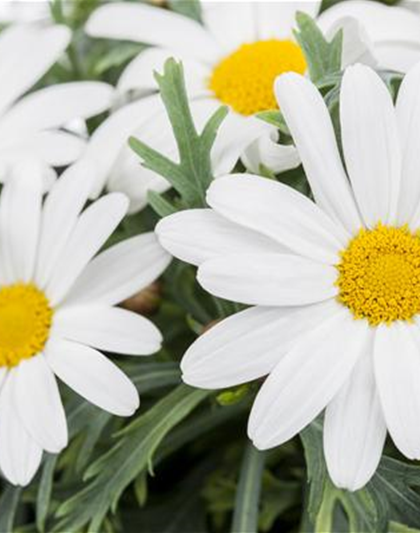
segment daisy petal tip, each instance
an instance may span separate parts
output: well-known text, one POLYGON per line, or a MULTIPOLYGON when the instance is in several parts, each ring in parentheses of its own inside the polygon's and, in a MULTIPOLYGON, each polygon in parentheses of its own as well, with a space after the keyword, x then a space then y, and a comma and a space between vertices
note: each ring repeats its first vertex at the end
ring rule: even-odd
POLYGON ((62 24, 54 26, 54 27, 50 30, 56 34, 57 43, 60 43, 63 50, 68 46, 71 40, 72 34, 71 29, 66 26, 62 24))
POLYGON ((342 475, 345 473, 331 472, 329 469, 329 475, 335 486, 339 489, 346 490, 350 492, 355 492, 364 488, 369 481, 372 476, 371 474, 368 478, 359 476, 352 476, 342 475))
POLYGON ((139 408, 140 406, 140 397, 138 393, 137 388, 136 390, 133 384, 133 388, 135 389, 135 394, 133 392, 133 397, 130 403, 125 406, 126 407, 121 407, 118 413, 114 413, 118 416, 125 417, 130 417, 134 415, 139 408))
POLYGON ((186 370, 185 365, 183 366, 181 361, 181 373, 182 371, 181 378, 183 382, 183 383, 189 386, 197 388, 197 386, 196 382, 192 376, 191 375, 190 369, 186 370))
POLYGON ((154 229, 154 232, 159 243, 164 247, 161 240, 165 240, 165 237, 167 234, 171 229, 171 225, 173 215, 169 215, 169 216, 162 218, 156 225, 154 229))
POLYGON ((353 80, 362 76, 365 77, 369 76, 370 77, 374 76, 375 77, 377 76, 376 72, 368 65, 364 65, 360 63, 355 63, 357 64, 350 65, 345 69, 342 81, 342 84, 349 83, 353 83, 353 80))
POLYGON ((301 75, 294 72, 286 72, 276 77, 274 84, 274 90, 277 95, 278 91, 288 90, 291 85, 298 83, 305 83, 305 78, 301 75))
POLYGON ((108 197, 112 198, 112 200, 116 208, 118 207, 119 209, 123 214, 123 216, 127 213, 129 206, 129 199, 124 193, 118 192, 113 192, 108 195, 108 197))
POLYGON ((89 36, 94 37, 101 36, 101 31, 100 33, 102 23, 103 15, 103 10, 99 9, 93 11, 93 12, 88 19, 84 27, 85 34, 89 36))
POLYGON ((57 432, 55 436, 54 441, 51 441, 48 446, 49 447, 45 446, 45 451, 49 453, 56 454, 60 453, 62 451, 67 447, 69 439, 68 438, 68 434, 67 423, 66 426, 62 428, 62 432, 57 432))
POLYGON ((250 434, 249 429, 248 431, 248 436, 252 443, 255 448, 260 451, 265 451, 273 447, 274 446, 270 446, 267 442, 262 439, 259 438, 254 435, 253 438, 250 434))

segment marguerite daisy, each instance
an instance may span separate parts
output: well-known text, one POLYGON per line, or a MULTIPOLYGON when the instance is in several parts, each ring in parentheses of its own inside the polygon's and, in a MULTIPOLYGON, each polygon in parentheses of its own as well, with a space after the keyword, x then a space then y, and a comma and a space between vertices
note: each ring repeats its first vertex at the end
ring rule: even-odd
MULTIPOLYGON (((165 60, 170 56, 182 60, 193 114, 199 124, 221 104, 229 105, 231 112, 228 119, 234 121, 232 126, 222 124, 218 145, 234 164, 240 156, 249 170, 259 173, 261 163, 276 173, 299 166, 300 159, 294 146, 278 144, 278 130, 252 117, 254 113, 277 107, 272 87, 277 74, 291 71, 302 73, 306 71, 306 63, 302 51, 293 38, 296 11, 305 11, 315 18, 322 2, 315 0, 305 1, 251 2, 201 2, 203 25, 177 13, 151 6, 118 2, 100 7, 93 13, 86 26, 87 33, 92 36, 136 41, 153 45, 133 60, 124 71, 116 87, 122 96, 130 92, 145 98, 126 112, 122 111, 102 126, 102 140, 113 138, 114 153, 125 143, 128 135, 140 132, 140 139, 171 158, 176 152, 176 147, 168 121, 158 99, 153 71, 160 71, 165 60)), ((145 205, 148 190, 165 191, 169 186, 166 181, 149 170, 139 168, 138 161, 127 149, 118 151, 118 164, 114 160, 105 170, 103 162, 92 196, 96 197, 106 184, 109 190, 123 190, 131 199, 131 211, 137 210, 145 205)), ((344 28, 343 65, 355 62, 374 63, 376 50, 359 21, 364 22, 364 10, 354 13, 357 19, 334 12, 330 17, 328 9, 317 19, 327 34, 332 34, 340 28, 344 28)), ((389 53, 398 57, 419 44, 419 18, 405 9, 384 11, 386 22, 377 21, 387 39, 386 21, 394 20, 390 31, 393 36, 403 35, 404 39, 388 43, 389 53), (411 31, 405 30, 407 23, 411 31)), ((96 139, 91 149, 96 160, 101 160, 106 142, 96 139)), ((231 169, 219 165, 215 156, 215 175, 231 169)), ((375 19, 367 9, 367 22, 375 19)))
MULTIPOLYGON (((116 3, 103 6, 94 11, 86 26, 87 33, 92 36, 131 40, 149 44, 153 46, 140 54, 127 66, 116 87, 122 96, 132 91, 142 99, 125 113, 125 120, 112 117, 102 127, 108 138, 115 137, 114 146, 121 146, 129 134, 139 130, 141 139, 159 151, 173 157, 176 152, 176 146, 168 120, 160 102, 153 74, 154 70, 160 71, 166 59, 172 57, 182 60, 192 113, 199 126, 221 105, 228 105, 232 111, 222 126, 214 158, 215 174, 230 170, 225 163, 219 164, 219 156, 227 157, 232 167, 248 147, 252 146, 244 160, 250 166, 258 168, 261 163, 276 171, 297 166, 300 160, 294 147, 277 144, 278 133, 276 129, 252 116, 256 112, 273 108, 276 104, 272 87, 277 75, 286 71, 305 72, 306 65, 303 53, 292 37, 295 15, 299 9, 315 16, 321 3, 317 0, 308 2, 251 3, 247 2, 202 2, 203 25, 174 12, 142 4, 116 3)), ((126 152, 117 165, 124 171, 100 173, 94 193, 98 194, 106 184, 110 190, 122 190, 132 197, 133 210, 145 205, 147 189, 162 191, 169 187, 168 183, 148 170, 139 168, 137 159, 130 160, 126 152)), ((98 147, 92 149, 102 156, 103 145, 94 140, 98 147)))
POLYGON ((346 171, 342 163, 328 109, 312 82, 297 74, 285 74, 275 82, 276 96, 301 157, 316 203, 277 181, 244 174, 222 177, 211 185, 206 199, 211 208, 180 212, 162 220, 156 229, 161 243, 176 256, 198 266, 198 281, 215 296, 254 306, 221 322, 198 339, 185 354, 182 364, 184 382, 202 388, 226 388, 270 374, 259 391, 250 416, 248 432, 255 445, 262 450, 288 441, 325 409, 324 446, 328 469, 335 485, 353 490, 361 488, 371 477, 379 463, 387 429, 398 449, 409 458, 420 458, 420 233, 420 64, 405 77, 399 92, 396 108, 381 78, 367 66, 356 65, 345 70, 340 97, 341 134, 346 171))
POLYGON ((92 403, 116 415, 131 416, 139 404, 138 391, 123 372, 96 349, 132 355, 147 355, 159 350, 162 335, 148 319, 114 306, 148 285, 157 278, 169 263, 169 256, 159 245, 152 233, 134 237, 112 247, 94 257, 127 212, 128 202, 124 195, 115 193, 103 197, 82 212, 91 184, 89 178, 92 169, 83 161, 66 170, 57 181, 43 204, 41 180, 32 174, 22 174, 5 184, 0 197, 0 469, 13 484, 24 485, 30 481, 39 466, 43 450, 56 454, 66 446, 68 437, 66 419, 55 376, 92 403))
POLYGON ((11 26, 0 33, 0 76, 1 80, 0 101, 0 180, 4 181, 13 174, 17 164, 29 163, 33 172, 40 172, 49 182, 54 175, 50 167, 68 165, 79 157, 85 145, 85 140, 63 129, 73 119, 85 119, 106 110, 112 104, 113 90, 110 85, 100 82, 74 82, 55 85, 26 94, 57 60, 69 43, 71 35, 69 29, 63 26, 28 24, 19 24, 11 26))

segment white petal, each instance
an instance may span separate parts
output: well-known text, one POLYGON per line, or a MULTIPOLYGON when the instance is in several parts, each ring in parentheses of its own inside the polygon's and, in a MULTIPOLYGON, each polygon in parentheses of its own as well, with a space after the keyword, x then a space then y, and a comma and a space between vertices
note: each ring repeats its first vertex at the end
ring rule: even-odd
POLYGON ((271 131, 260 137, 250 145, 246 149, 241 158, 245 166, 250 172, 258 174, 261 169, 261 165, 263 165, 275 173, 279 173, 296 168, 301 164, 300 156, 295 146, 291 144, 287 145, 278 144, 278 131, 271 131))
POLYGON ((377 61, 374 46, 361 22, 356 19, 349 16, 337 19, 333 18, 330 20, 328 13, 331 10, 326 10, 321 15, 317 21, 317 23, 325 35, 327 40, 333 39, 337 32, 342 30, 343 34, 342 51, 342 59, 341 63, 343 68, 356 63, 360 63, 374 67, 377 66, 377 61))
MULTIPOLYGON (((167 59, 173 56, 173 51, 163 48, 148 48, 137 55, 125 68, 118 81, 117 88, 120 93, 124 93, 133 90, 145 93, 152 91, 156 91, 158 87, 154 74, 156 72, 162 73, 165 62, 167 59)), ((210 76, 209 68, 204 63, 188 58, 178 57, 176 58, 182 61, 184 75, 187 91, 190 98, 200 94, 204 94, 209 92, 208 85, 208 80, 210 76)))
POLYGON ((23 131, 31 130, 36 131, 63 126, 71 120, 77 118, 88 118, 104 111, 110 107, 114 93, 113 87, 105 83, 85 81, 87 82, 73 82, 54 85, 34 92, 23 98, 8 112, 0 120, 0 135, 21 135, 23 131))
POLYGON ((54 314, 53 335, 93 347, 105 351, 130 355, 148 355, 156 352, 161 348, 162 337, 159 331, 151 321, 144 317, 124 309, 98 305, 66 306, 60 309, 54 314))
POLYGON ((420 160, 419 156, 420 150, 420 138, 418 134, 420 126, 420 65, 418 65, 405 76, 399 90, 396 108, 402 155, 402 160, 401 183, 398 210, 398 223, 403 224, 407 223, 414 214, 420 203, 420 160))
POLYGON ((65 296, 83 269, 104 244, 123 218, 127 210, 128 202, 124 195, 117 193, 113 193, 99 199, 81 214, 55 267, 54 272, 46 287, 46 292, 52 304, 57 305, 65 296))
POLYGON ((35 279, 39 286, 44 287, 47 283, 77 221, 80 213, 87 200, 94 177, 92 165, 85 161, 80 161, 65 171, 57 181, 47 197, 45 201, 42 213, 40 236, 38 251, 38 259, 35 279))
POLYGON ((46 358, 51 368, 59 378, 76 392, 91 403, 113 414, 120 416, 131 416, 139 406, 139 399, 137 390, 127 376, 113 363, 99 352, 87 346, 64 340, 51 339, 46 348, 46 358))
POLYGON ((205 262, 198 269, 197 280, 210 293, 222 298, 250 305, 261 305, 296 306, 305 305, 326 300, 335 296, 338 292, 335 283, 338 274, 334 267, 293 255, 260 253, 261 254, 240 254, 218 257, 205 262))
MULTIPOLYGON (((108 180, 112 169, 115 164, 122 149, 127 146, 129 137, 143 124, 149 120, 153 120, 153 115, 157 110, 161 110, 161 104, 156 96, 152 96, 129 104, 116 111, 99 126, 92 135, 84 155, 85 158, 90 160, 95 165, 96 171, 96 178, 92 192, 92 196, 96 197, 100 194, 108 180)), ((136 160, 139 175, 141 172, 138 157, 136 160)))
POLYGON ((296 26, 295 19, 297 12, 305 12, 315 19, 321 6, 321 0, 302 0, 304 1, 292 0, 294 1, 272 2, 259 2, 255 4, 258 22, 258 34, 260 39, 290 39, 293 34, 293 28, 296 26))
POLYGON ((156 237, 153 233, 146 233, 141 235, 128 239, 106 250, 93 259, 87 266, 78 279, 66 298, 66 303, 98 303, 112 305, 119 303, 135 294, 156 280, 168 266, 171 258, 163 248, 158 243, 156 237))
POLYGON ((0 212, 0 242, 2 271, 0 275, 3 282, 20 281, 26 282, 30 280, 34 270, 41 214, 42 186, 40 176, 30 174, 27 169, 14 179, 9 181, 2 190, 0 212))
POLYGON ((320 413, 341 387, 348 377, 359 357, 366 349, 366 344, 369 340, 369 328, 366 321, 355 321, 346 308, 336 304, 337 311, 335 315, 326 319, 322 324, 299 339, 294 346, 279 363, 260 389, 251 412, 247 432, 257 448, 262 449, 271 448, 289 440, 309 423, 320 413))
POLYGON ((0 391, 1 391, 4 384, 7 376, 8 376, 9 369, 6 367, 0 367, 0 391))
POLYGON ((0 394, 0 467, 4 475, 12 484, 16 485, 25 486, 30 483, 37 471, 41 462, 42 454, 42 449, 29 434, 24 427, 15 408, 13 395, 14 375, 8 377, 7 381, 0 394))
POLYGON ((186 262, 196 265, 215 257, 233 253, 261 253, 280 252, 284 249, 278 244, 265 236, 230 221, 209 209, 190 209, 178 212, 163 219, 157 224, 155 231, 163 247, 176 257, 186 262))
POLYGON ((16 370, 14 389, 14 399, 17 411, 24 426, 33 439, 45 450, 51 453, 57 453, 67 446, 68 440, 66 417, 55 377, 51 370, 48 366, 43 355, 40 354, 32 358, 21 361, 16 370))
POLYGON ((212 37, 200 24, 189 18, 167 10, 146 5, 117 2, 99 8, 94 11, 87 23, 86 32, 91 36, 128 40, 170 48, 173 56, 178 52, 187 56, 209 61, 219 54, 219 48, 216 42, 212 37))
POLYGON ((207 192, 207 203, 221 215, 236 223, 261 233, 287 247, 297 253, 318 261, 334 264, 339 261, 338 251, 346 246, 349 237, 341 227, 335 223, 313 202, 290 187, 273 180, 253 175, 243 174, 232 174, 214 181, 207 192))
POLYGON ((197 388, 214 389, 230 387, 259 378, 269 373, 302 335, 334 313, 335 309, 335 302, 329 301, 319 304, 298 308, 278 308, 256 307, 238 313, 217 324, 197 339, 184 355, 181 364, 184 382, 197 388))
POLYGON ((31 145, 28 149, 32 148, 35 156, 39 157, 44 161, 53 166, 66 166, 79 158, 85 148, 85 140, 73 134, 61 131, 43 131, 34 134, 30 140, 31 145))
POLYGON ((245 1, 237 2, 215 2, 211 0, 205 0, 200 3, 202 14, 202 18, 204 25, 215 38, 223 50, 224 54, 229 54, 241 45, 247 42, 254 42, 258 37, 257 30, 256 11, 254 2, 245 1))
POLYGON ((275 82, 275 92, 278 104, 285 118, 292 135, 316 201, 320 207, 328 213, 335 221, 340 222, 351 233, 358 231, 361 224, 360 219, 347 178, 341 160, 328 110, 320 94, 313 84, 302 76, 292 73, 281 75, 275 82))
POLYGON ((391 97, 385 85, 376 73, 368 67, 357 65, 346 69, 341 86, 340 109, 341 130, 344 155, 347 169, 362 217, 367 226, 374 227, 378 222, 393 223, 396 215, 401 171, 401 160, 395 112, 391 97))
POLYGON ((407 457, 411 459, 420 459, 420 427, 418 423, 420 416, 420 335, 416 325, 394 322, 390 326, 382 325, 378 327, 376 331, 374 351, 375 375, 381 403, 388 430, 397 448, 407 457))
MULTIPOLYGON (((411 13, 406 9, 395 6, 390 7, 382 5, 378 2, 374 2, 363 0, 348 0, 344 2, 340 2, 323 12, 320 18, 320 26, 324 29, 330 27, 344 17, 352 17, 361 23, 365 29, 370 39, 376 47, 382 43, 387 44, 392 48, 401 46, 409 50, 420 46, 420 20, 417 14, 411 13)), ((380 67, 385 68, 398 69, 399 62, 394 60, 393 56, 390 58, 385 55, 378 55, 375 49, 375 53, 380 60, 380 67)))
MULTIPOLYGON (((212 168, 215 178, 231 172, 239 160, 250 146, 262 137, 265 137, 270 130, 270 127, 262 121, 252 116, 245 117, 230 110, 229 114, 223 121, 220 127, 211 151, 212 168)), ((209 100, 200 100, 190 106, 195 119, 196 115, 195 109, 200 105, 202 106, 207 102, 213 104, 213 111, 220 107, 223 102, 207 99, 209 100)), ((207 117, 210 118, 210 112, 207 117)))
POLYGON ((127 215, 136 213, 148 205, 148 191, 154 191, 161 194, 170 188, 169 182, 158 174, 144 167, 139 164, 139 158, 132 150, 124 149, 122 156, 118 159, 110 176, 107 187, 108 192, 121 192, 127 196, 130 202, 127 215))
POLYGON ((419 62, 420 54, 420 43, 418 42, 394 41, 392 42, 377 43, 375 47, 375 55, 379 65, 398 72, 406 73, 419 62))
POLYGON ((324 422, 324 447, 327 465, 330 476, 336 486, 354 491, 360 489, 368 482, 375 472, 380 460, 386 436, 386 427, 381 408, 374 378, 372 354, 373 345, 369 345, 366 352, 362 354, 348 380, 327 407, 324 422))
POLYGON ((2 84, 0 99, 0 114, 4 111, 11 103, 33 86, 54 63, 70 41, 71 33, 69 29, 63 26, 53 26, 45 28, 27 24, 21 24, 12 26, 2 31, 0 38, 0 77, 2 84))

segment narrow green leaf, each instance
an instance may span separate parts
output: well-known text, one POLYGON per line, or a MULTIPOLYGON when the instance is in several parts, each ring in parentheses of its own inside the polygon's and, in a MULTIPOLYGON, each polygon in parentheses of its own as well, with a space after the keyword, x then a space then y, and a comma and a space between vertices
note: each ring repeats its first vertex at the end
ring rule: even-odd
POLYGON ((155 191, 150 190, 147 195, 149 204, 156 213, 161 217, 169 216, 177 211, 176 207, 167 200, 160 194, 155 191))
POLYGON ((389 529, 389 533, 420 533, 420 529, 411 528, 399 523, 395 522, 390 522, 389 529))
POLYGON ((256 117, 265 122, 276 127, 281 131, 286 134, 290 135, 290 134, 282 114, 277 108, 273 110, 263 111, 256 114, 256 117))
POLYGON ((50 504, 53 484, 53 479, 56 463, 57 463, 58 455, 48 455, 44 461, 44 463, 40 483, 38 488, 36 506, 36 522, 38 530, 43 533, 45 530, 45 525, 48 514, 50 504))
POLYGON ((201 148, 205 154, 210 152, 216 138, 217 132, 221 124, 227 115, 229 111, 228 106, 221 106, 215 111, 206 124, 200 136, 202 145, 201 148))
MULTIPOLYGON (((197 132, 191 111, 185 85, 182 65, 172 59, 168 59, 165 64, 163 74, 154 73, 160 92, 174 135, 178 149, 179 163, 175 163, 138 140, 130 139, 130 147, 141 157, 143 166, 157 173, 169 181, 182 198, 182 205, 190 208, 206 206, 206 192, 213 178, 211 160, 211 150, 217 134, 218 129, 227 112, 224 107, 216 111, 204 127, 202 134, 197 132)), ((155 202, 157 210, 163 208, 162 204, 155 202)))
POLYGON ((236 494, 235 505, 232 527, 231 529, 232 533, 257 533, 258 529, 258 520, 262 475, 264 467, 265 453, 258 450, 254 447, 252 443, 248 443, 244 455, 241 467, 239 481, 236 494))
POLYGON ((335 490, 331 483, 328 483, 324 489, 322 502, 316 517, 315 526, 315 533, 334 533, 334 525, 333 523, 334 511, 337 500, 337 495, 335 490))
POLYGON ((174 188, 181 194, 183 193, 187 182, 179 166, 155 150, 151 148, 137 138, 131 137, 129 140, 129 145, 143 160, 143 166, 159 174, 169 181, 174 188))
POLYGON ((89 425, 89 430, 84 438, 83 443, 79 451, 75 467, 77 472, 82 472, 89 462, 92 453, 95 446, 99 440, 102 432, 112 418, 111 414, 105 411, 100 411, 97 415, 91 422, 89 425))
POLYGON ((169 0, 169 4, 172 10, 190 18, 198 22, 201 22, 201 5, 199 0, 169 0))
POLYGON ((315 521, 321 506, 325 485, 328 478, 325 463, 323 451, 322 430, 322 426, 320 422, 316 420, 300 433, 300 437, 304 448, 305 456, 307 467, 307 477, 310 488, 308 502, 308 512, 311 519, 315 521))
POLYGON ((307 14, 299 11, 296 16, 298 31, 293 32, 305 56, 311 80, 316 83, 330 75, 341 70, 342 44, 342 30, 338 31, 330 43, 327 41, 313 19, 307 14))
POLYGON ((125 488, 150 466, 155 451, 166 435, 179 423, 200 403, 211 394, 211 391, 196 390, 185 385, 181 385, 164 397, 149 410, 131 423, 115 445, 92 465, 86 473, 91 482, 80 492, 74 495, 59 508, 58 517, 64 517, 56 527, 55 531, 77 530, 89 524, 89 532, 101 531, 101 526, 110 508, 115 509, 118 501, 125 488))
POLYGON ((21 488, 15 487, 8 485, 3 491, 0 500, 0 532, 8 533, 13 531, 14 527, 14 521, 22 490, 21 488))

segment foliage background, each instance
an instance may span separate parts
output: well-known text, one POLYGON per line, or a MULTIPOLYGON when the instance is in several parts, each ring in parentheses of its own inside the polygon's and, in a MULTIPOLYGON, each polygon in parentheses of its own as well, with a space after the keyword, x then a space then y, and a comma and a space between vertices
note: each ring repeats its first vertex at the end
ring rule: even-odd
MULTIPOLYGON (((298 437, 277 449, 264 453, 256 451, 246 438, 246 417, 260 383, 242 386, 232 390, 215 392, 196 390, 181 384, 179 362, 185 350, 201 332, 215 321, 238 310, 235 304, 213 298, 197 286, 193 267, 174 261, 161 280, 135 303, 140 312, 149 314, 164 333, 165 341, 162 351, 150 359, 118 359, 119 363, 135 383, 141 394, 142 406, 130 421, 115 418, 91 406, 63 387, 72 443, 60 456, 46 455, 42 468, 31 486, 24 490, 15 488, 1 480, 0 511, 0 532, 94 532, 155 533, 293 532, 420 532, 420 467, 412 463, 407 465, 390 442, 376 475, 364 490, 351 493, 334 488, 328 478, 322 452, 322 419, 317 420, 298 437)), ((152 229, 159 218, 178 209, 204 205, 204 192, 211 179, 209 152, 225 110, 221 109, 210 120, 203 132, 197 134, 190 115, 180 65, 170 60, 158 82, 178 143, 181 164, 176 165, 154 152, 138 140, 132 139, 130 144, 148 166, 170 180, 174 189, 163 196, 151 193, 149 207, 139 214, 125 219, 111 240, 115 241, 152 229)), ((72 80, 99 79, 114 83, 124 67, 144 46, 131 43, 89 39, 82 31, 89 14, 99 5, 99 0, 55 1, 50 8, 55 21, 66 24, 74 30, 74 38, 65 58, 44 77, 40 86, 72 80)), ((300 17, 298 38, 306 54, 311 76, 323 92, 333 117, 337 119, 340 39, 328 44, 307 17, 300 17)), ((280 180, 309 195, 310 189, 300 168, 271 178, 280 180)), ((168 7, 199 20, 201 6, 194 0, 170 1, 168 7)), ((261 117, 277 125, 287 136, 287 131, 278 111, 271 111, 261 117)), ((399 79, 393 73, 382 72, 392 91, 397 90, 399 79)), ((88 129, 93 132, 103 117, 88 122, 88 129)), ((324 9, 338 0, 325 0, 324 9)))

